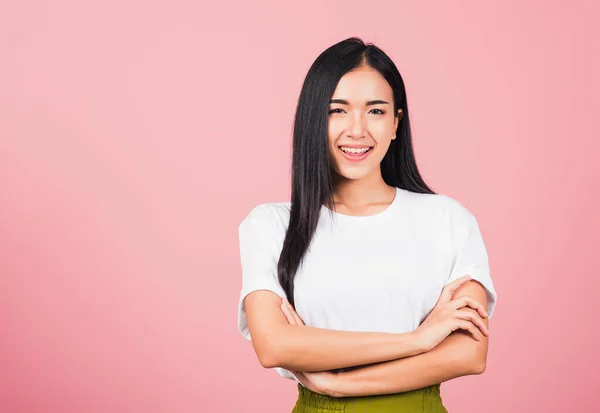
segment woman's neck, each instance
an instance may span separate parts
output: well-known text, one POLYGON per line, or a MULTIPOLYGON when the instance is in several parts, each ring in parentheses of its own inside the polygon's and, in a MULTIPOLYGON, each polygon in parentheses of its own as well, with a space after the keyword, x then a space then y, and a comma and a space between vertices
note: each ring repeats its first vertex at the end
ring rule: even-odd
POLYGON ((396 189, 386 184, 380 175, 377 179, 370 179, 366 177, 360 180, 352 180, 341 178, 334 180, 334 202, 336 210, 341 213, 345 210, 351 214, 365 212, 376 213, 378 209, 383 210, 393 202, 396 193, 396 189))

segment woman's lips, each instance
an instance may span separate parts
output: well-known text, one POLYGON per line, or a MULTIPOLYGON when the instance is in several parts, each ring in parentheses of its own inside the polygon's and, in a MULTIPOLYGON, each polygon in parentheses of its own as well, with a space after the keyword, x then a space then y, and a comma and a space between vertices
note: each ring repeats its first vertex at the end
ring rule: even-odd
POLYGON ((338 146, 338 151, 339 149, 342 154, 342 156, 346 159, 351 162, 358 162, 362 161, 367 157, 368 157, 372 149, 372 148, 363 153, 349 153, 345 152, 341 149, 338 146))

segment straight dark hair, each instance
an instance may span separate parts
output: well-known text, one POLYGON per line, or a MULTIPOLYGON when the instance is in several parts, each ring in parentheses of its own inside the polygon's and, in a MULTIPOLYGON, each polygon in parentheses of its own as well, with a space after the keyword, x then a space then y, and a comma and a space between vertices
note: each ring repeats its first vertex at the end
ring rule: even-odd
POLYGON ((332 215, 334 207, 333 175, 328 146, 328 119, 329 103, 339 81, 344 74, 363 66, 368 66, 377 71, 386 79, 393 92, 394 114, 398 117, 398 109, 402 109, 403 114, 396 131, 396 139, 392 140, 389 148, 380 165, 383 179, 388 185, 419 193, 434 194, 419 174, 414 155, 405 88, 402 78, 395 64, 382 50, 371 43, 366 44, 359 37, 351 37, 332 46, 319 55, 310 68, 304 81, 299 97, 293 126, 291 204, 290 219, 278 264, 278 279, 290 303, 295 306, 294 293, 294 278, 315 232, 323 204, 328 205, 332 215))

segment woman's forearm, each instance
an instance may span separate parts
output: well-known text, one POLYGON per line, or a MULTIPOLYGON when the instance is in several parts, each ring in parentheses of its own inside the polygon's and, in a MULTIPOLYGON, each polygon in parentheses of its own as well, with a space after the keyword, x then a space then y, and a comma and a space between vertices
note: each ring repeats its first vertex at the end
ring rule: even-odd
POLYGON ((477 342, 465 333, 457 331, 448 336, 444 341, 430 351, 410 357, 386 362, 348 372, 340 373, 334 378, 331 389, 326 389, 328 394, 337 397, 346 397, 387 394, 410 391, 440 383, 461 376, 482 373, 485 368, 485 354, 487 350, 487 343, 484 344, 477 342))
POLYGON ((419 354, 423 351, 414 333, 357 332, 326 329, 291 324, 282 327, 271 339, 269 346, 270 359, 266 367, 280 367, 300 371, 321 371, 369 364, 392 360, 419 354))

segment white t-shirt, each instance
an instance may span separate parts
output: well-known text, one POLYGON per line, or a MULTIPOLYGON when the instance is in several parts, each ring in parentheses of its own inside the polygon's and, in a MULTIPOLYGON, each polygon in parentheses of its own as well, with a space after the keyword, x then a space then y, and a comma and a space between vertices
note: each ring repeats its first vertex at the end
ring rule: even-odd
MULTIPOLYGON (((317 229, 295 277, 295 309, 307 326, 339 330, 400 333, 414 331, 434 307, 444 285, 466 274, 483 284, 487 294, 489 318, 493 314, 497 298, 490 274, 487 252, 475 217, 457 200, 443 194, 420 194, 396 187, 396 198, 385 210, 371 216, 352 216, 333 212, 322 205, 317 229)), ((257 290, 270 290, 285 299, 285 293, 278 281, 277 266, 290 216, 290 201, 258 204, 239 225, 240 252, 242 271, 242 285, 238 308, 238 328, 243 337, 251 341, 243 299, 251 292, 257 290)), ((297 380, 291 372, 282 368, 275 369, 283 377, 297 380)))

